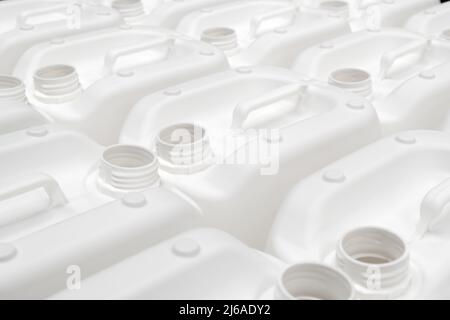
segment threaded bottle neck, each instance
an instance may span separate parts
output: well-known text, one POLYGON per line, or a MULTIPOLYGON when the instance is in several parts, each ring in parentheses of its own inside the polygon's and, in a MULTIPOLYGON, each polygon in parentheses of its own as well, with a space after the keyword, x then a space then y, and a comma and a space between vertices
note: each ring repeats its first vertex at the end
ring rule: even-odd
POLYGON ((350 232, 343 237, 338 244, 336 254, 337 264, 354 282, 364 292, 368 292, 376 296, 378 295, 382 298, 395 298, 404 293, 408 286, 410 281, 410 268, 409 253, 403 240, 395 234, 389 231, 377 228, 361 228, 350 232))
POLYGON ((148 150, 137 146, 127 145, 116 145, 108 148, 103 153, 100 164, 99 175, 102 183, 116 191, 123 192, 136 192, 145 190, 158 185, 160 180, 158 173, 158 161, 155 155, 148 150))
POLYGON ((38 100, 45 103, 63 103, 75 99, 81 92, 81 87, 78 75, 74 67, 66 65, 52 65, 39 69, 34 75, 34 83, 35 95, 38 100))
POLYGON ((124 19, 134 19, 142 16, 146 14, 145 13, 143 5, 141 1, 142 0, 116 0, 112 2, 112 7, 118 11, 124 19))
POLYGON ((340 88, 354 93, 364 97, 369 97, 372 93, 372 82, 371 75, 367 72, 363 70, 357 69, 340 69, 331 73, 329 77, 329 83, 332 85, 340 88))
POLYGON ((21 102, 27 102, 25 91, 25 87, 23 83, 20 79, 11 76, 5 75, 0 75, 0 103, 21 102))
POLYGON ((235 51, 238 47, 238 41, 236 32, 233 29, 224 27, 218 27, 214 28, 205 29, 202 33, 201 40, 214 46, 218 48, 226 53, 231 53, 235 51))
POLYGON ((350 300, 354 298, 354 290, 351 282, 346 275, 335 269, 325 265, 319 264, 296 264, 288 268, 282 273, 275 292, 275 298, 279 300, 350 300))
POLYGON ((204 128, 191 124, 178 124, 162 129, 156 139, 156 148, 158 156, 162 169, 168 172, 178 174, 191 174, 202 170, 209 165, 208 161, 211 157, 212 153, 210 147, 209 141, 204 128))

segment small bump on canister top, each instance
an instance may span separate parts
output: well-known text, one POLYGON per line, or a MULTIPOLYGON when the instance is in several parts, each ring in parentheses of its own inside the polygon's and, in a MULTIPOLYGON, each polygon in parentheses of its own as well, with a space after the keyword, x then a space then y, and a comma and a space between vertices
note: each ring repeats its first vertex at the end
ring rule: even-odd
POLYGON ((341 183, 345 181, 346 179, 346 175, 345 177, 344 173, 339 170, 335 169, 331 169, 333 170, 329 170, 324 173, 323 178, 326 182, 335 183, 341 183))
POLYGON ((144 207, 147 203, 147 200, 144 194, 135 192, 133 193, 129 193, 125 195, 122 199, 122 202, 125 206, 133 208, 140 208, 144 207))
POLYGON ((182 257, 193 257, 197 256, 200 252, 201 248, 199 244, 194 240, 187 238, 184 238, 176 240, 172 247, 172 252, 176 255, 182 257))
POLYGON ((415 144, 417 141, 415 137, 412 134, 408 133, 404 133, 397 135, 395 139, 397 140, 396 141, 402 144, 406 144, 408 145, 415 144))

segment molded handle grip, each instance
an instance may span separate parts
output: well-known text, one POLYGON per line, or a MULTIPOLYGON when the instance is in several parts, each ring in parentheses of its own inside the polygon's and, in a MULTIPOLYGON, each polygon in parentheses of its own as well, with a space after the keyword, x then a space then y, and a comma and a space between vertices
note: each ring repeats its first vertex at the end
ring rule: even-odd
POLYGON ((403 46, 395 50, 390 51, 385 53, 384 54, 381 60, 380 69, 380 76, 379 74, 380 79, 386 78, 391 68, 396 61, 401 58, 408 54, 413 53, 417 51, 424 51, 428 48, 430 44, 430 40, 417 40, 419 41, 414 41, 403 46))
POLYGON ((262 14, 255 16, 251 19, 250 26, 250 32, 249 30, 250 37, 256 37, 258 34, 259 29, 262 23, 263 22, 267 20, 275 18, 286 14, 291 14, 291 22, 294 20, 296 15, 298 11, 298 7, 297 5, 293 5, 291 6, 287 6, 289 7, 279 9, 272 12, 262 14))
POLYGON ((81 6, 76 3, 72 4, 68 4, 58 5, 53 7, 33 10, 24 11, 17 16, 16 20, 17 28, 25 30, 32 29, 33 25, 27 22, 29 19, 46 15, 54 13, 61 13, 65 15, 65 20, 68 20, 72 18, 73 14, 70 10, 76 6, 81 6))
POLYGON ((243 102, 238 104, 233 113, 232 129, 237 129, 242 128, 242 126, 252 112, 254 112, 280 100, 285 99, 292 96, 297 95, 303 96, 305 93, 308 86, 303 84, 296 83, 294 84, 290 84, 274 90, 260 97, 243 102))
POLYGON ((36 174, 25 178, 15 182, 10 183, 7 185, 0 188, 0 201, 12 198, 40 188, 43 188, 46 192, 50 200, 50 206, 51 208, 65 205, 68 202, 62 190, 59 185, 51 176, 44 174, 36 174))
POLYGON ((167 58, 169 51, 170 46, 174 44, 174 39, 170 38, 162 38, 164 39, 159 39, 149 42, 121 48, 114 49, 108 52, 105 58, 105 70, 109 72, 113 72, 115 66, 119 58, 132 54, 154 49, 162 46, 166 46, 165 54, 163 59, 167 58))
POLYGON ((434 224, 444 213, 447 206, 450 205, 450 178, 445 180, 427 193, 422 202, 420 212, 421 216, 420 221, 416 230, 413 240, 417 240, 422 238, 426 232, 432 230, 434 224))

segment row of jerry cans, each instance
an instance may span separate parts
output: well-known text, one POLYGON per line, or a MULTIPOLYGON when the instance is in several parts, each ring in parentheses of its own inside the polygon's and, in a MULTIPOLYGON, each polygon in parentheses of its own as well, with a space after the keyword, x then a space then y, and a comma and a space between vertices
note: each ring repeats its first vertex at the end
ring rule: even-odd
POLYGON ((224 249, 212 235, 221 235, 216 231, 191 231, 161 243, 88 278, 84 287, 77 291, 67 289, 52 296, 55 299, 97 298, 101 297, 145 299, 152 298, 182 299, 188 297, 200 298, 289 299, 448 299, 449 228, 448 207, 450 199, 450 187, 448 157, 450 153, 449 134, 436 131, 409 131, 385 138, 335 162, 300 182, 289 194, 281 206, 271 232, 267 251, 271 256, 262 255, 230 239, 225 243, 233 248, 224 249), (168 270, 169 261, 182 260, 168 270), (257 259, 261 259, 256 269, 253 264, 257 259), (238 251, 244 255, 239 257, 238 251))
POLYGON ((58 218, 71 217, 120 198, 128 193, 142 192, 155 188, 173 189, 192 201, 202 212, 201 220, 209 226, 223 229, 255 247, 263 248, 274 216, 284 196, 297 181, 335 160, 379 138, 380 132, 377 116, 369 104, 349 93, 319 83, 303 82, 295 73, 271 67, 260 67, 252 69, 241 69, 219 73, 187 83, 183 87, 167 90, 147 97, 132 116, 145 120, 138 123, 130 120, 122 130, 119 144, 105 147, 79 133, 51 125, 38 126, 0 136, 1 172, 6 189, 1 198, 11 200, 9 218, 4 224, 7 235, 15 236, 16 232, 25 228, 15 226, 31 217, 30 230, 54 224, 55 211, 58 218), (44 202, 44 207, 39 207, 40 200, 14 203, 30 191, 43 188, 33 178, 45 174, 66 201, 49 210, 44 202), (31 219, 43 211, 50 214, 45 218, 31 219), (250 87, 250 91, 241 91, 242 86, 250 87), (145 105, 154 105, 154 110, 148 110, 145 105), (211 107, 212 100, 221 102, 211 107), (193 107, 186 106, 188 100, 193 107))
MULTIPOLYGON (((74 254, 71 249, 68 254, 54 261, 52 266, 45 265, 41 259, 43 255, 41 237, 35 237, 36 243, 26 242, 18 242, 16 247, 10 249, 29 253, 28 257, 21 257, 15 252, 11 253, 8 263, 0 264, 0 271, 10 278, 2 277, 1 282, 2 292, 8 288, 6 298, 29 298, 44 297, 48 299, 187 299, 240 299, 244 300, 271 299, 285 300, 310 299, 343 300, 355 298, 355 291, 349 277, 339 270, 321 263, 298 263, 291 265, 269 255, 251 248, 225 233, 216 229, 195 228, 168 238, 152 245, 147 240, 146 247, 134 245, 139 251, 132 252, 131 247, 132 243, 128 242, 128 257, 124 259, 126 250, 121 247, 106 251, 110 256, 108 266, 97 258, 104 246, 83 247, 83 252, 90 251, 90 259, 74 254), (34 267, 45 267, 38 273, 34 267), (30 266, 23 268, 25 262, 31 262, 30 266), (94 273, 101 267, 106 268, 100 272, 94 273), (82 279, 79 284, 75 278, 82 279), (72 279, 66 275, 72 274, 72 279)), ((65 239, 69 237, 62 233, 57 235, 65 239)), ((142 211, 126 213, 142 215, 142 211)), ((63 249, 61 245, 57 250, 61 254, 63 249)), ((44 260, 50 260, 50 256, 44 256, 44 260)), ((9 248, 1 247, 3 253, 9 248)))
MULTIPOLYGON (((251 20, 259 23, 285 15, 292 15, 291 6, 296 6, 302 11, 315 14, 334 16, 338 16, 347 20, 352 25, 352 30, 356 30, 370 26, 402 26, 409 17, 419 11, 440 3, 438 0, 406 0, 386 1, 360 0, 343 0, 339 1, 323 0, 247 0, 241 1, 231 0, 193 0, 189 1, 177 0, 47 0, 47 2, 85 4, 93 6, 102 6, 112 8, 128 23, 163 27, 175 29, 186 23, 193 24, 203 24, 208 22, 213 16, 222 20, 226 23, 230 23, 229 20, 224 20, 227 15, 238 14, 235 18, 236 22, 246 23, 251 20), (202 13, 206 14, 202 18, 198 15, 202 13)), ((278 20, 278 23, 289 23, 289 21, 278 20)))
POLYGON ((92 299, 327 299, 448 299, 448 263, 449 229, 448 208, 450 183, 448 177, 449 134, 436 131, 409 131, 383 139, 337 161, 298 183, 283 202, 269 236, 268 254, 250 248, 222 231, 204 228, 199 207, 177 191, 156 187, 141 193, 127 194, 120 200, 37 231, 1 245, 2 297, 11 298, 92 299), (74 289, 66 272, 77 271, 82 279, 80 287, 74 289), (172 218, 181 219, 174 224, 172 218))
MULTIPOLYGON (((392 28, 370 29, 350 33, 348 22, 339 19, 329 24, 322 21, 323 15, 315 22, 301 17, 297 20, 312 28, 293 25, 287 28, 272 27, 248 48, 230 47, 221 40, 210 41, 202 36, 188 35, 166 29, 124 24, 122 18, 113 16, 113 9, 104 6, 111 14, 106 26, 96 26, 97 31, 89 31, 88 25, 80 29, 49 28, 54 23, 43 24, 49 32, 33 27, 29 30, 16 29, 3 33, 5 48, 0 51, 4 68, 0 83, 0 103, 6 106, 0 116, 1 132, 8 132, 45 122, 55 122, 83 132, 104 145, 117 143, 121 128, 133 106, 149 94, 194 79, 244 65, 257 64, 287 67, 311 79, 324 82, 367 98, 377 110, 384 133, 392 133, 400 130, 421 128, 446 130, 447 93, 450 41, 446 24, 440 21, 449 14, 448 5, 439 5, 413 16, 407 24, 407 29, 392 28), (413 91, 417 94, 415 101, 410 101, 408 94, 413 91), (22 42, 17 32, 26 36, 22 42), (433 29, 427 29, 422 25, 432 25, 433 29), (27 35, 27 30, 39 36, 27 35), (423 104, 432 105, 423 109, 423 104)), ((230 41, 246 38, 237 34, 235 28, 226 27, 213 27, 211 38, 224 37, 230 41)), ((4 3, 21 5, 22 11, 28 0, 19 0, 4 3)), ((89 11, 99 7, 83 3, 82 7, 89 11)), ((291 5, 292 9, 301 16, 305 12, 291 5)), ((264 7, 259 2, 249 1, 256 8, 264 7)), ((239 7, 245 3, 238 1, 239 12, 248 12, 239 7)), ((335 19, 326 14, 324 19, 335 19)), ((235 8, 229 2, 226 7, 235 8)), ((186 24, 182 29, 190 29, 186 24)), ((239 19, 226 19, 233 22, 239 19)))
POLYGON ((2 3, 0 31, 2 40, 0 72, 11 72, 16 59, 28 48, 37 43, 125 23, 129 25, 171 29, 192 38, 210 43, 222 49, 227 55, 232 66, 255 64, 266 64, 289 67, 298 53, 306 47, 349 32, 365 29, 374 30, 389 27, 403 27, 409 17, 415 13, 438 4, 438 0, 403 0, 374 2, 370 1, 308 1, 300 2, 286 0, 248 0, 230 1, 220 0, 166 1, 157 5, 159 1, 123 0, 52 0, 42 1, 16 0, 2 3))
MULTIPOLYGON (((290 196, 277 214, 278 209, 289 191, 296 183, 330 163, 380 138, 384 132, 423 128, 442 129, 436 120, 445 114, 447 46, 445 31, 433 31, 434 39, 398 29, 360 31, 320 45, 327 53, 310 62, 311 71, 300 69, 307 77, 277 67, 227 67, 233 57, 214 43, 207 44, 168 30, 119 24, 106 28, 42 42, 22 54, 11 75, 2 77, 3 89, 0 94, 6 103, 9 118, 17 119, 18 126, 6 129, 0 138, 3 185, 0 195, 5 212, 1 220, 0 273, 4 275, 0 288, 1 298, 108 298, 287 298, 336 299, 384 297, 397 298, 409 293, 413 298, 446 297, 445 287, 439 286, 445 272, 436 273, 429 252, 431 243, 446 244, 445 235, 431 233, 430 219, 420 222, 410 249, 400 237, 381 228, 399 225, 393 213, 379 223, 363 220, 380 228, 355 229, 344 238, 330 237, 329 243, 339 243, 335 268, 310 262, 289 267, 279 260, 251 249, 219 231, 198 229, 179 235, 183 231, 204 226, 221 229, 255 248, 263 249, 269 234, 269 252, 291 264, 307 257, 328 265, 335 263, 331 251, 323 251, 323 232, 336 226, 319 225, 325 214, 313 215, 319 223, 299 221, 307 208, 294 218, 288 216, 290 196), (327 71, 325 62, 342 58, 342 66, 347 66, 354 43, 367 41, 367 35, 378 37, 377 46, 390 52, 361 52, 362 62, 352 68, 327 71), (69 267, 79 268, 83 278, 82 290, 65 290, 69 267), (218 271, 217 265, 230 265, 229 277, 217 278, 218 283, 212 288, 208 275, 218 271), (371 274, 365 288, 354 269, 364 263, 371 274), (406 107, 400 120, 389 117, 389 103, 406 107), (317 248, 299 239, 312 233, 318 237, 317 248), (366 90, 353 90, 362 73, 366 90), (428 99, 434 99, 424 114, 417 114, 428 99), (294 230, 292 236, 286 227, 278 227, 285 218, 294 230), (325 80, 315 73, 314 66, 324 67, 325 80), (416 106, 404 96, 417 91, 416 106), (282 239, 279 247, 271 244, 280 234, 293 242, 282 239), (152 264, 154 278, 150 278, 145 269, 148 261, 152 264), (402 267, 384 269, 387 260, 402 267), (300 255, 291 257, 282 253, 291 249, 300 255), (421 294, 409 291, 411 281, 421 294), (20 121, 22 112, 30 125, 20 121), (375 72, 384 73, 373 82, 375 72), (392 252, 382 252, 385 247, 394 248, 392 252), (244 290, 235 290, 238 283, 244 290), (300 250, 305 243, 308 250, 300 250)), ((430 142, 420 133, 399 134, 395 139, 402 146, 424 145, 427 150, 437 144, 436 150, 445 160, 445 134, 430 133, 430 142)), ((445 174, 445 163, 425 154, 422 165, 430 164, 434 182, 445 174)), ((445 186, 444 182, 433 190, 424 203, 423 215, 429 217, 445 186)), ((345 174, 331 170, 323 177, 331 186, 344 185, 348 178, 345 174)), ((313 46, 295 59, 295 71, 304 57, 317 49, 313 46)), ((339 195, 337 201, 351 206, 352 200, 339 195)), ((417 26, 413 17, 407 28, 417 26)), ((349 229, 361 226, 343 223, 349 229)), ((365 192, 359 187, 351 192, 365 192)))
POLYGON ((449 263, 448 247, 450 243, 448 206, 450 197, 450 187, 448 159, 450 137, 448 133, 436 131, 407 131, 383 139, 337 161, 298 183, 287 196, 279 211, 269 237, 268 252, 287 262, 316 261, 332 265, 344 272, 351 278, 357 297, 363 299, 448 299, 449 263))
MULTIPOLYGON (((163 128, 152 135, 151 127, 133 127, 135 137, 141 136, 140 146, 125 143, 134 136, 123 136, 124 144, 104 148, 81 134, 51 126, 29 129, 2 136, 2 176, 7 180, 0 192, 4 211, 2 215, 0 272, 4 275, 1 296, 5 298, 163 298, 212 297, 269 298, 278 293, 280 280, 302 284, 284 286, 282 298, 441 298, 447 298, 445 252, 448 243, 446 210, 449 201, 447 160, 449 134, 436 131, 403 132, 371 144, 380 134, 375 112, 368 105, 355 109, 356 102, 351 94, 336 90, 343 100, 328 101, 328 110, 319 110, 298 122, 280 128, 271 118, 270 125, 279 128, 280 135, 249 136, 251 132, 241 130, 238 143, 225 160, 244 150, 246 155, 259 152, 256 145, 278 145, 280 165, 272 176, 261 164, 242 166, 235 162, 214 164, 210 159, 222 150, 218 141, 207 136, 209 120, 205 119, 202 127, 185 122, 163 128), (197 233, 179 234, 195 227, 211 227, 225 231, 255 248, 264 249, 265 240, 269 238, 267 252, 287 263, 273 269, 274 258, 262 255, 259 265, 262 270, 255 280, 243 283, 237 277, 218 284, 211 290, 209 276, 218 265, 239 261, 241 276, 254 275, 252 254, 245 261, 221 252, 221 245, 210 249, 203 247, 212 240, 191 241, 197 233), (81 290, 66 289, 67 267, 78 267, 84 274, 81 290), (332 286, 310 285, 317 291, 305 293, 306 283, 318 278, 337 284, 332 286), (160 259, 151 278, 144 273, 146 262, 160 259), (247 288, 239 294, 226 287, 234 281, 247 288), (190 286, 187 279, 198 279, 199 287, 190 286), (153 152, 143 146, 151 141, 153 152)), ((288 105, 278 98, 299 90, 298 83, 294 82, 264 96, 263 100, 252 99, 241 105, 248 110, 271 101, 282 109, 288 105)), ((300 108, 312 109, 317 101, 330 99, 330 88, 309 84, 300 108)), ((234 74, 238 85, 262 72, 255 69, 250 75, 234 74)), ((185 106, 162 96, 160 104, 170 108, 185 106)), ((281 117, 288 123, 302 114, 296 110, 290 115, 281 117)), ((190 90, 186 86, 182 92, 205 108, 190 90)), ((255 252, 240 243, 235 250, 255 252)), ((221 78, 231 82, 227 92, 232 92, 233 83, 223 73, 221 78)), ((243 118, 236 116, 234 121, 240 125, 243 118)), ((214 78, 208 81, 214 87, 214 78)))

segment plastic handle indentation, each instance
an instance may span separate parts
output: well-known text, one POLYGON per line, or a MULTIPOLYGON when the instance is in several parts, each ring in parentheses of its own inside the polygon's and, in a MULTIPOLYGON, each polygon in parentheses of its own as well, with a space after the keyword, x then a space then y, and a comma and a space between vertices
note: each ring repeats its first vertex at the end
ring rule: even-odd
POLYGON ((433 225, 444 213, 447 206, 450 205, 450 178, 448 178, 428 192, 424 198, 421 205, 420 212, 420 220, 415 233, 413 240, 418 240, 422 238, 426 233, 432 229, 433 225))
POLYGON ((129 55, 145 51, 150 50, 163 46, 167 47, 166 48, 164 57, 161 59, 165 59, 169 54, 169 49, 171 45, 173 45, 175 40, 171 38, 164 38, 162 39, 158 39, 147 43, 139 44, 127 47, 114 49, 110 51, 106 54, 105 61, 105 70, 108 72, 113 72, 115 66, 119 58, 129 55))
POLYGON ((232 129, 237 129, 241 128, 251 113, 258 110, 266 107, 271 104, 290 97, 296 95, 303 96, 307 90, 308 86, 304 84, 290 84, 274 90, 260 97, 243 102, 238 104, 233 113, 232 125, 232 129))
POLYGON ((251 19, 250 25, 250 29, 249 33, 250 37, 256 37, 258 34, 259 29, 261 25, 264 21, 288 14, 291 14, 291 18, 290 23, 294 20, 296 15, 298 11, 298 6, 296 5, 292 5, 285 8, 283 8, 276 10, 272 12, 262 14, 255 16, 251 19))
POLYGON ((35 174, 14 182, 12 182, 7 185, 0 188, 0 201, 2 201, 19 196, 28 192, 41 188, 43 188, 47 194, 50 200, 50 208, 66 205, 68 201, 58 183, 50 176, 46 174, 35 174))
POLYGON ((423 55, 428 48, 431 40, 417 40, 419 41, 414 41, 403 46, 397 49, 384 53, 381 60, 380 67, 380 72, 379 76, 381 80, 387 77, 389 72, 391 68, 397 60, 407 55, 417 51, 420 52, 421 50, 423 55))
MULTIPOLYGON (((63 13, 65 16, 65 20, 71 19, 70 12, 71 5, 64 4, 65 5, 60 5, 48 8, 39 9, 35 10, 31 10, 25 11, 19 14, 16 19, 17 27, 20 29, 28 29, 34 26, 30 24, 28 22, 29 19, 54 13, 63 13)), ((71 4, 76 5, 78 4, 71 4)))

